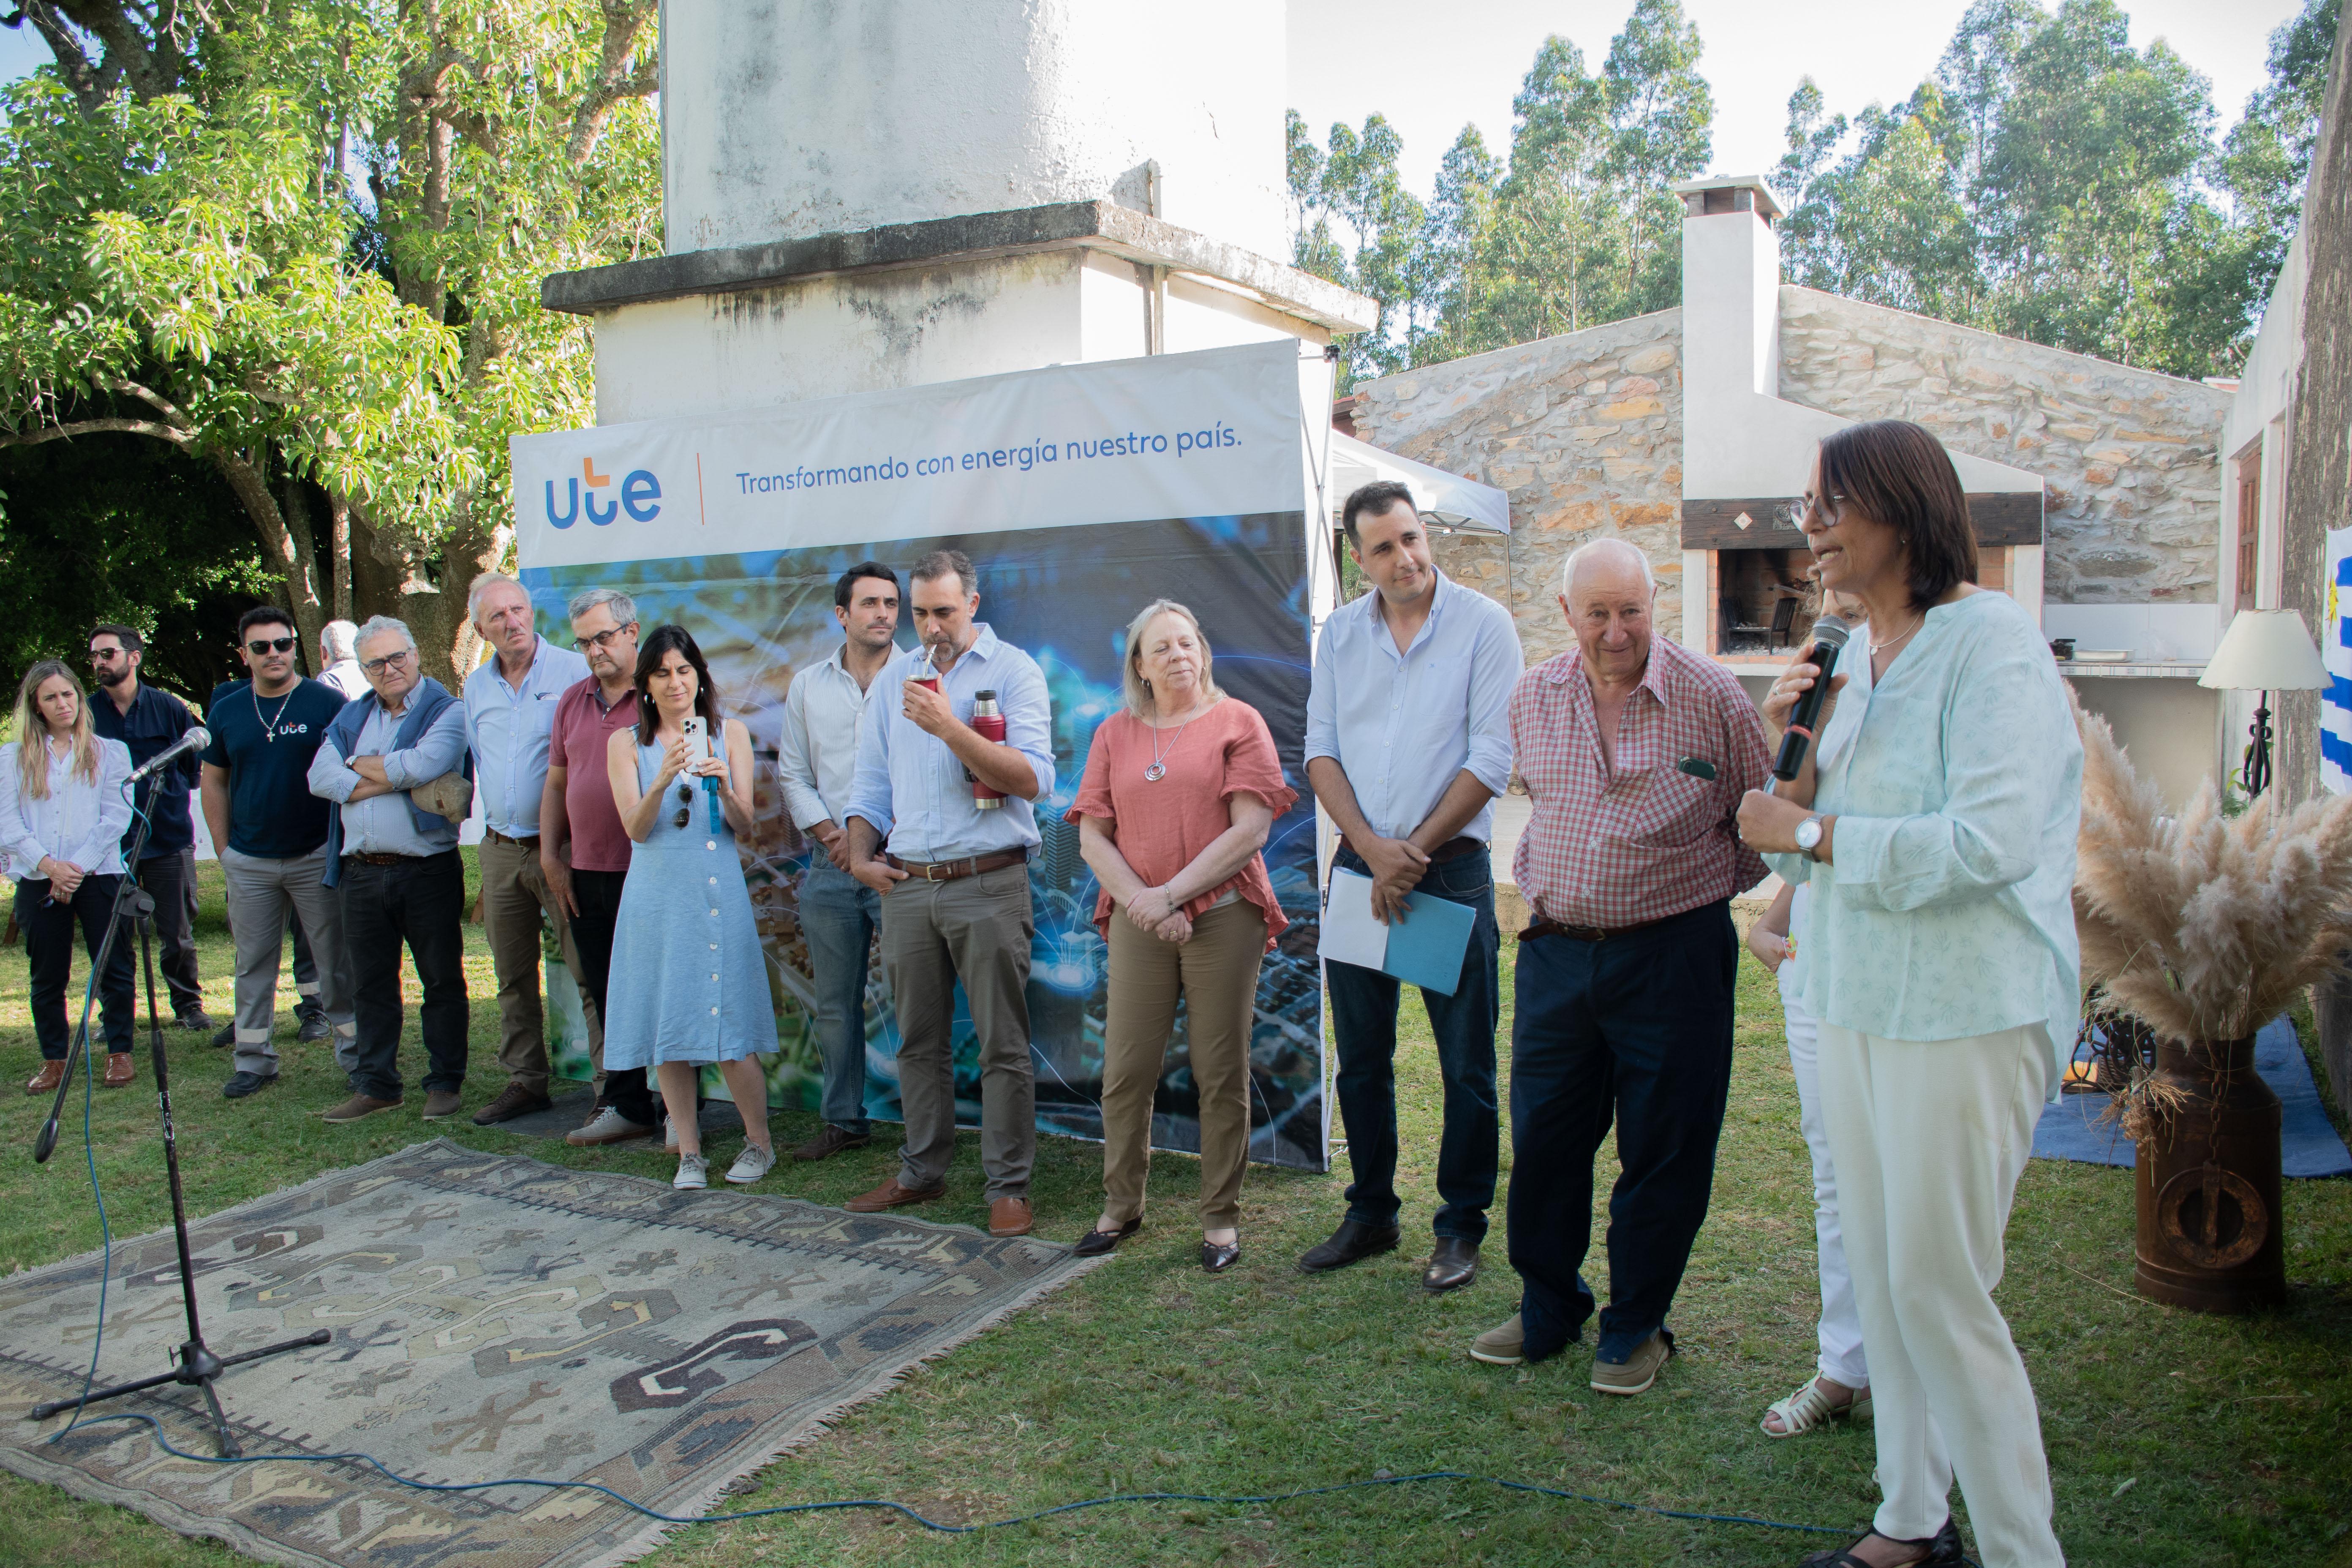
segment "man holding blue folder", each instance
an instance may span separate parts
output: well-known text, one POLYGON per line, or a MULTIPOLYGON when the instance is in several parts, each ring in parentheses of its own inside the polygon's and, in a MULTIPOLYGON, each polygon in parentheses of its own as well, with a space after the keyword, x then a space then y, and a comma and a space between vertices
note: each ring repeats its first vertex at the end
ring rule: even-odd
POLYGON ((1580 1270, 1589 1250, 1594 1160, 1613 1122, 1622 1173, 1610 1199, 1610 1289, 1589 1383, 1596 1392, 1630 1396, 1649 1389, 1673 1350, 1664 1321, 1706 1212, 1730 1074, 1738 942, 1727 901, 1765 877, 1763 862, 1740 841, 1732 817, 1745 792, 1763 785, 1769 757, 1759 711, 1730 671, 1652 632, 1655 584, 1646 556, 1622 539, 1601 539, 1570 555, 1560 601, 1579 646, 1526 672, 1509 703, 1510 733, 1534 809, 1515 852, 1516 882, 1535 916, 1517 951, 1511 1106, 1516 1162, 1508 1198, 1509 1260, 1523 1280, 1520 1313, 1473 1340, 1473 1358, 1507 1366, 1546 1358, 1577 1340, 1596 1302, 1580 1270))
POLYGON ((1346 1217, 1330 1237, 1301 1256, 1299 1268, 1314 1274, 1395 1249, 1400 1238, 1393 1061, 1402 970, 1398 951, 1407 898, 1415 894, 1470 908, 1475 916, 1451 988, 1423 984, 1444 1089, 1434 1245, 1422 1284, 1437 1293, 1474 1280, 1496 1180, 1498 1135, 1494 1037, 1499 1016, 1498 946, 1489 856, 1493 800, 1509 779, 1508 701, 1524 660, 1508 611, 1486 596, 1454 584, 1433 568, 1424 527, 1403 484, 1376 481, 1351 493, 1342 515, 1352 554, 1373 591, 1341 607, 1324 624, 1315 654, 1305 752, 1308 781, 1342 837, 1333 870, 1368 878, 1371 919, 1392 926, 1384 967, 1326 959, 1326 980, 1339 1059, 1336 1089, 1352 1169, 1346 1217))

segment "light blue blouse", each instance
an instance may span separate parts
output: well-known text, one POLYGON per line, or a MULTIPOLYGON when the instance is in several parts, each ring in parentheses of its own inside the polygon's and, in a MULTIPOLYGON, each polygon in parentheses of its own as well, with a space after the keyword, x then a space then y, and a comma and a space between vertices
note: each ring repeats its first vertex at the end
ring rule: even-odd
POLYGON ((132 769, 128 748, 120 741, 95 737, 99 765, 96 782, 84 781, 74 774, 71 758, 47 752, 47 795, 37 799, 23 792, 19 743, 13 742, 0 747, 0 851, 5 851, 7 873, 17 879, 40 880, 39 863, 45 856, 73 865, 92 875, 117 875, 122 873, 121 840, 134 812, 123 787, 132 769))
POLYGON ((1928 611, 1923 626, 1848 719, 1855 690, 1843 692, 1832 720, 1853 738, 1822 759, 1814 809, 1835 818, 1832 865, 1817 865, 1800 854, 1768 858, 1784 879, 1813 888, 1801 942, 1804 1005, 1819 1019, 1859 1033, 1920 1043, 1963 1038, 2041 1022, 2049 1032, 2054 1090, 2079 1023, 2079 955, 2072 906, 2083 755, 2053 660, 2034 623, 2007 595, 1982 591, 1928 611))

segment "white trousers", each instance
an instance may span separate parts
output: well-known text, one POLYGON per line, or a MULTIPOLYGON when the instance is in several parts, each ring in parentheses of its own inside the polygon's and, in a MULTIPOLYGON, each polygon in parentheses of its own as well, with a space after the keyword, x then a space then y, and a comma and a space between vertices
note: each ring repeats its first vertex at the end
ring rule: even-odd
POLYGON ((1783 963, 1780 972, 1786 1036, 1800 1102, 1801 1130, 1810 1153, 1813 1184, 1821 1312, 1817 1327, 1818 1373, 1852 1390, 1868 1387, 1869 1377, 1863 1329, 1841 1231, 1836 1177, 1822 1112, 1817 1061, 1816 1022, 1787 984, 1794 963, 1783 963))
POLYGON ((1870 1358, 1882 1501, 1874 1527, 1896 1540, 1931 1537, 1946 1521, 1950 1481, 1958 1479, 1984 1568, 2062 1568, 2063 1558, 2052 1527, 2053 1500, 2033 1391, 2003 1318, 1990 1297, 2003 1272, 2003 1233, 2049 1084, 2052 1056, 2041 1024, 1979 1037, 1922 1044, 1865 1036, 1823 1022, 1818 1027, 1818 1071, 1824 1125, 1838 1180, 1843 1236, 1870 1358))

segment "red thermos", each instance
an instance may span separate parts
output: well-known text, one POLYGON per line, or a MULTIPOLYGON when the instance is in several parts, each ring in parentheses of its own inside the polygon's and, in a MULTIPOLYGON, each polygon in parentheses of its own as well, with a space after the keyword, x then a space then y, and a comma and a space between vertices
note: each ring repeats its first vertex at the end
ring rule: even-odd
MULTIPOLYGON (((999 708, 995 691, 991 689, 977 691, 970 722, 972 729, 983 738, 996 743, 1003 743, 1006 738, 1006 722, 999 708)), ((1005 795, 975 777, 971 783, 975 807, 979 809, 1001 808, 1005 795)))

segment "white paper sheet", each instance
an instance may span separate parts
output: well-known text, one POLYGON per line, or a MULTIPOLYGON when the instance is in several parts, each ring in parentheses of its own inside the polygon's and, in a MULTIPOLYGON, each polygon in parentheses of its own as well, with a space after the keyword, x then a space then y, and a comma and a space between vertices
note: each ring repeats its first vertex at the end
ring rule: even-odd
POLYGON ((1318 952, 1321 958, 1380 971, 1384 963, 1390 929, 1374 917, 1371 907, 1371 879, 1337 868, 1332 872, 1321 922, 1318 952))

